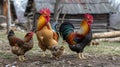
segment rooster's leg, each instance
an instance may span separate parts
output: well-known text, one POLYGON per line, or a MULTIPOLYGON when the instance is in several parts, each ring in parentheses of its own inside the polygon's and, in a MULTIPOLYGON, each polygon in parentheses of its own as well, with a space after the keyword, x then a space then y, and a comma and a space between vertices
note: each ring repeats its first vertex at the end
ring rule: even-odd
POLYGON ((85 59, 86 59, 86 58, 82 52, 81 54, 82 58, 85 59))
POLYGON ((77 55, 79 59, 83 59, 82 58, 80 54, 79 52, 77 55))
POLYGON ((78 53, 78 58, 81 59, 86 59, 83 53, 78 53))

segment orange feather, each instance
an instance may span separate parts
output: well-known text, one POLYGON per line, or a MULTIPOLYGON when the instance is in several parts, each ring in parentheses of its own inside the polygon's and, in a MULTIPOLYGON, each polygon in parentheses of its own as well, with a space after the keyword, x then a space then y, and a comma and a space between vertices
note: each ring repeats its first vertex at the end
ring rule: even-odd
POLYGON ((75 36, 75 33, 73 32, 69 34, 67 39, 68 43, 72 44, 70 45, 75 45, 77 43, 73 41, 75 36))
POLYGON ((80 25, 80 31, 79 31, 83 36, 87 35, 90 29, 90 28, 87 22, 87 19, 84 19, 80 25))
POLYGON ((42 15, 38 18, 37 26, 37 30, 39 30, 43 28, 43 25, 44 27, 47 23, 47 22, 46 18, 42 15))

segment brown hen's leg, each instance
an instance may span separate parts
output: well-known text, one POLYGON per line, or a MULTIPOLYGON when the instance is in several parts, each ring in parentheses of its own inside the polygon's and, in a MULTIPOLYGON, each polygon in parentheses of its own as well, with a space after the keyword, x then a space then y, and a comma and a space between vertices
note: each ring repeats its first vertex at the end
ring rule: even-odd
POLYGON ((24 55, 20 56, 22 57, 23 61, 26 60, 25 56, 24 55))
POLYGON ((25 61, 26 60, 24 56, 25 55, 20 55, 19 57, 19 61, 25 61))
POLYGON ((79 53, 77 54, 79 59, 86 59, 83 53, 79 53))
POLYGON ((19 61, 24 61, 22 58, 22 56, 19 56, 19 61))

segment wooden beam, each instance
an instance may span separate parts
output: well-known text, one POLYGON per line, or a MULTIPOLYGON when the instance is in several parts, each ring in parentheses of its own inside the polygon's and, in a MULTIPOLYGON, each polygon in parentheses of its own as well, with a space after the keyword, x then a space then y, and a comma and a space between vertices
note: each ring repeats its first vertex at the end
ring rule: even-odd
POLYGON ((111 37, 116 37, 120 36, 120 31, 110 31, 110 32, 98 33, 93 34, 93 38, 95 39, 100 38, 111 38, 109 37, 113 38, 111 37))
POLYGON ((6 16, 2 15, 0 15, 0 17, 4 18, 5 20, 6 18, 6 16))
MULTIPOLYGON (((65 19, 63 20, 66 21, 82 21, 82 19, 65 19)), ((63 19, 61 18, 59 18, 58 21, 62 21, 63 19)), ((51 18, 51 20, 54 20, 54 18, 51 18)))
POLYGON ((57 13, 59 5, 60 5, 60 1, 62 0, 56 0, 55 6, 54 9, 54 14, 53 21, 56 21, 57 15, 59 13, 57 13))
POLYGON ((102 41, 103 42, 119 42, 120 44, 120 37, 115 37, 113 38, 104 38, 96 39, 93 41, 100 42, 102 41))
MULTIPOLYGON (((80 19, 65 19, 63 20, 66 21, 70 21, 73 22, 71 21, 79 22, 83 20, 84 19, 78 18, 80 19)), ((105 20, 94 20, 93 24, 95 22, 99 23, 99 24, 107 22, 106 23, 108 22, 105 20)), ((62 21, 63 19, 61 18, 59 18, 58 21, 62 21)), ((51 20, 54 20, 54 18, 51 18, 51 20)))

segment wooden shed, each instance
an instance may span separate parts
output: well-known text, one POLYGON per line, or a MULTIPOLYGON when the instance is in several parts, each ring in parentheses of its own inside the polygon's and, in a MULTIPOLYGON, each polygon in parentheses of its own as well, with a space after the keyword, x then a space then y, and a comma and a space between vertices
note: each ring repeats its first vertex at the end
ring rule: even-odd
MULTIPOLYGON (((109 0, 61 0, 60 5, 59 4, 58 8, 62 6, 64 6, 61 13, 60 12, 60 16, 58 20, 59 20, 59 23, 61 23, 62 16, 65 14, 66 14, 64 21, 68 21, 74 24, 74 25, 76 29, 79 28, 79 25, 82 19, 83 19, 83 15, 86 13, 89 13, 93 15, 94 17, 94 23, 92 25, 93 32, 101 32, 108 31, 109 29, 109 18, 111 13, 113 13, 117 12, 114 8, 110 6, 109 0)), ((35 4, 35 9, 36 7, 37 12, 39 12, 39 10, 46 7, 50 9, 52 13, 51 19, 53 18, 56 0, 34 0, 35 4)))
MULTIPOLYGON (((60 6, 59 4, 58 8, 62 6, 63 6, 62 12, 61 12, 58 21, 59 19, 59 26, 61 23, 61 21, 64 14, 66 14, 64 21, 68 21, 74 24, 75 28, 78 29, 79 27, 79 25, 80 23, 83 18, 83 16, 85 13, 89 13, 93 15, 94 17, 94 21, 92 25, 92 28, 93 32, 100 32, 109 31, 110 27, 110 14, 115 13, 118 11, 116 10, 112 7, 110 5, 109 0, 60 0, 60 6)), ((55 5, 57 0, 28 0, 31 1, 30 3, 34 1, 35 6, 36 10, 37 13, 36 14, 38 13, 40 9, 45 8, 46 8, 46 7, 50 9, 52 13, 51 16, 51 22, 53 19, 53 17, 55 13, 55 5)), ((27 5, 31 7, 29 4, 27 5)), ((27 8, 30 9, 31 9, 32 8, 27 8)), ((28 11, 32 12, 30 10, 28 11)), ((15 13, 14 11, 13 13, 15 13)))

